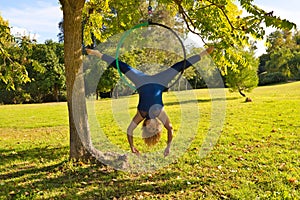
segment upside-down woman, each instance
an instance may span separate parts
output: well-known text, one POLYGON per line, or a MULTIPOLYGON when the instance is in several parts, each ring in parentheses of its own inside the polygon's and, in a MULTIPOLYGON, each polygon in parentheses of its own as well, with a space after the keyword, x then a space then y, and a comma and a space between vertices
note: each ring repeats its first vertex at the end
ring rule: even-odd
MULTIPOLYGON (((134 145, 133 138, 133 130, 143 121, 142 135, 143 139, 148 146, 154 145, 160 140, 162 129, 161 121, 167 131, 167 146, 164 151, 164 156, 169 155, 172 140, 173 130, 169 117, 163 108, 164 106, 162 96, 163 91, 167 89, 168 84, 177 74, 201 60, 200 58, 213 52, 214 47, 209 47, 198 55, 194 55, 186 60, 180 61, 164 71, 161 72, 154 75, 147 75, 123 62, 119 61, 119 70, 130 80, 131 80, 137 89, 139 96, 139 102, 137 108, 137 112, 133 118, 127 129, 127 137, 132 152, 138 155, 140 154, 138 150, 134 145)), ((98 57, 114 67, 117 68, 116 60, 112 57, 102 53, 97 50, 87 49, 87 53, 98 57)))

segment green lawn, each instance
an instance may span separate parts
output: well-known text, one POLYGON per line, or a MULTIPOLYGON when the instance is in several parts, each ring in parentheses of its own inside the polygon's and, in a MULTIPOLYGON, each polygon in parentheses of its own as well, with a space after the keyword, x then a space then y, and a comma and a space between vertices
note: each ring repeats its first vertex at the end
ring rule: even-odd
MULTIPOLYGON (((217 143, 209 155, 203 158, 199 158, 199 151, 205 135, 209 128, 210 115, 212 105, 207 90, 199 90, 195 91, 200 114, 198 131, 187 151, 183 155, 168 165, 154 172, 134 174, 115 170, 111 168, 94 164, 75 163, 68 160, 69 147, 68 120, 66 103, 58 103, 23 105, 4 105, 0 107, 0 199, 144 199, 205 199, 300 199, 300 81, 286 84, 256 88, 250 95, 254 102, 247 103, 235 93, 227 93, 226 110, 226 118, 222 133, 217 143)), ((96 103, 97 113, 98 118, 109 139, 120 148, 129 152, 125 134, 123 130, 127 123, 114 125, 111 111, 111 100, 105 99, 96 103)), ((171 92, 165 94, 166 109, 169 114, 176 132, 180 127, 180 105, 176 101, 176 95, 171 92)), ((130 106, 129 115, 134 114, 137 97, 133 96, 128 99, 130 106)), ((152 152, 146 147, 138 137, 135 142, 142 152, 152 152)), ((158 147, 164 147, 166 138, 164 137, 158 147)))

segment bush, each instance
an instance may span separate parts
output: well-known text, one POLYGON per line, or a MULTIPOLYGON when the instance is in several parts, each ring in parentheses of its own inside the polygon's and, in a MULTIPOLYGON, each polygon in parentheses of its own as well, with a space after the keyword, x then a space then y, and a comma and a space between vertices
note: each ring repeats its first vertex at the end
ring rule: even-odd
POLYGON ((259 76, 259 84, 260 86, 265 85, 280 83, 285 82, 287 81, 287 77, 285 76, 280 72, 275 72, 273 73, 268 73, 260 75, 259 76))
POLYGON ((30 102, 31 98, 30 94, 25 92, 26 91, 16 90, 8 90, 1 88, 0 91, 1 96, 0 97, 0 104, 19 104, 26 103, 30 102))

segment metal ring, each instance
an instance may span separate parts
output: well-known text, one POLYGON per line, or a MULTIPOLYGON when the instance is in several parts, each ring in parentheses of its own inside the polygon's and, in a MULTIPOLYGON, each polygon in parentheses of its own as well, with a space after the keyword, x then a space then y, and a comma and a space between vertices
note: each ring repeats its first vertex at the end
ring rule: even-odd
POLYGON ((151 21, 147 21, 147 22, 139 24, 133 27, 124 33, 119 42, 117 46, 115 58, 116 62, 116 66, 119 74, 122 79, 131 89, 136 90, 136 87, 129 83, 123 75, 119 67, 119 54, 120 48, 129 34, 134 30, 138 28, 147 26, 151 25, 163 27, 163 28, 167 29, 173 33, 179 41, 182 47, 184 56, 184 65, 183 69, 177 79, 169 86, 166 88, 168 89, 174 86, 179 80, 184 72, 184 70, 186 67, 186 51, 183 42, 176 32, 169 27, 165 25, 158 23, 153 22, 151 21))

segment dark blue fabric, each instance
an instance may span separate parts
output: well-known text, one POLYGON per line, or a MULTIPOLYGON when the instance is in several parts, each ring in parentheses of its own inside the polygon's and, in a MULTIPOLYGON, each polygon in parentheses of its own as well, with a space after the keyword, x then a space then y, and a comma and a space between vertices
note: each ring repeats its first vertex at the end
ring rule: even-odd
POLYGON ((162 109, 162 108, 164 105, 162 99, 162 94, 163 92, 166 88, 163 86, 159 84, 153 83, 148 84, 144 85, 137 89, 139 94, 139 97, 138 110, 146 112, 149 112, 152 108, 152 111, 154 111, 158 109, 162 109))
MULTIPOLYGON (((111 65, 115 68, 117 69, 116 61, 115 58, 112 57, 108 55, 104 54, 103 53, 102 60, 106 61, 109 65, 111 65)), ((127 64, 123 62, 119 61, 119 67, 120 71, 124 74, 133 68, 127 64)))
POLYGON ((175 69, 176 71, 180 72, 185 69, 191 66, 197 62, 200 61, 201 57, 200 59, 200 55, 196 55, 189 57, 185 62, 184 60, 174 64, 171 68, 175 69))
MULTIPOLYGON (((147 75, 123 62, 119 61, 119 67, 120 71, 128 77, 135 85, 139 94, 139 102, 137 107, 139 111, 147 113, 144 117, 149 118, 153 118, 157 117, 157 111, 160 111, 164 106, 162 98, 162 94, 165 89, 167 89, 167 85, 178 73, 187 68, 191 66, 202 58, 198 55, 195 55, 184 61, 181 61, 175 64, 171 67, 164 71, 152 76, 147 75)), ((112 66, 117 69, 116 62, 114 58, 104 54, 102 57, 102 59, 112 66)))

